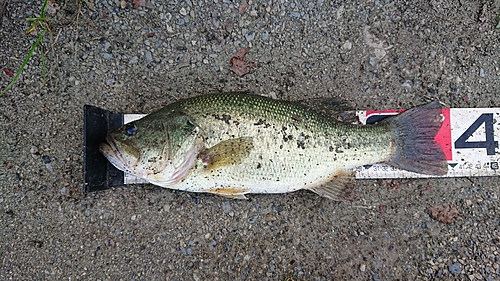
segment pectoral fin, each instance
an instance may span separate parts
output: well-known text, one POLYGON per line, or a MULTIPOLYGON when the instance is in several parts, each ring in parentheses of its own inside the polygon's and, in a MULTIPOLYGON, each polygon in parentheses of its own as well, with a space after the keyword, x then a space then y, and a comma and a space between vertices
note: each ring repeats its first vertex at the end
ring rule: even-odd
POLYGON ((317 186, 309 188, 309 190, 323 197, 329 198, 329 199, 337 201, 354 201, 354 196, 353 191, 349 186, 348 188, 348 184, 353 178, 353 173, 345 171, 341 171, 334 176, 330 181, 324 184, 317 186))
POLYGON ((213 188, 215 189, 211 189, 207 192, 214 194, 220 195, 226 197, 234 199, 246 199, 248 198, 244 195, 247 191, 245 189, 237 188, 213 188))
POLYGON ((200 157, 205 166, 205 169, 209 170, 216 169, 220 167, 234 165, 241 163, 249 154, 253 146, 252 137, 242 137, 240 138, 230 139, 219 143, 212 147, 207 149, 200 153, 200 157))

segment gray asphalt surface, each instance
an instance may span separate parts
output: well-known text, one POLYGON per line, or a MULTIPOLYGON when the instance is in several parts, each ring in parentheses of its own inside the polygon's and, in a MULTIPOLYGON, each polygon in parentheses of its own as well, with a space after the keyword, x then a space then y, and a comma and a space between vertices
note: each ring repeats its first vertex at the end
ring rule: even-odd
MULTIPOLYGON (((211 92, 243 90, 287 100, 321 97, 340 97, 357 109, 409 108, 436 98, 451 107, 500 107, 500 30, 496 28, 500 5, 491 1, 278 1, 248 2, 248 9, 240 13, 241 2, 222 0, 134 1, 148 7, 134 8, 134 3, 115 1, 59 1, 60 9, 46 16, 56 19, 42 43, 47 73, 45 80, 42 60, 37 50, 13 89, 0 98, 0 218, 2 242, 0 246, 1 280, 343 280, 500 280, 499 178, 462 178, 425 180, 403 179, 398 181, 356 180, 356 200, 352 202, 333 202, 306 191, 279 195, 253 195, 249 201, 238 201, 212 195, 173 191, 148 185, 124 187, 88 194, 82 192, 83 104, 92 104, 115 112, 148 113, 178 99, 211 92), (257 67, 241 78, 228 69, 230 56, 243 47, 250 47, 245 60, 255 62, 257 67), (442 204, 454 205, 459 213, 449 225, 432 218, 429 207, 442 204)), ((8 70, 17 71, 40 29, 27 36, 23 33, 29 26, 25 19, 39 15, 42 1, 11 1, 7 4, 0 29, 0 88, 4 89, 11 80, 8 70)))

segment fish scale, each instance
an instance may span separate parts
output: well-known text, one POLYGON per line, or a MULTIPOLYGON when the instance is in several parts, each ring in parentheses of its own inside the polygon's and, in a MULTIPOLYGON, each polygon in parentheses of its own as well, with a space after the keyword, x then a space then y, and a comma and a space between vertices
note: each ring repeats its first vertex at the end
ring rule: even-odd
POLYGON ((379 133, 388 129, 381 127, 360 127, 343 124, 341 128, 335 121, 329 120, 324 116, 297 104, 276 101, 254 96, 230 95, 215 95, 214 98, 206 97, 195 98, 181 104, 180 110, 186 113, 205 133, 206 147, 211 147, 222 141, 251 135, 255 144, 254 148, 241 164, 224 167, 210 171, 204 171, 201 164, 186 179, 173 187, 193 191, 199 190, 208 191, 214 188, 241 187, 254 193, 276 193, 289 192, 309 186, 322 184, 328 181, 337 170, 343 170, 355 167, 361 163, 386 161, 391 153, 390 145, 391 135, 379 133), (232 117, 229 121, 214 117, 224 115, 232 117), (360 145, 347 145, 356 142, 360 145), (304 139, 299 141, 301 134, 304 139))

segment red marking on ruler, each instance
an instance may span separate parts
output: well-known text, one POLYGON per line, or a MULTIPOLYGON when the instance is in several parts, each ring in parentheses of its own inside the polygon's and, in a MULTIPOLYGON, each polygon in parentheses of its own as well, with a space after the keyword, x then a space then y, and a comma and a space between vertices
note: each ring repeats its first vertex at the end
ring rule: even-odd
POLYGON ((450 114, 450 110, 449 108, 446 108, 442 109, 442 114, 444 118, 441 129, 438 132, 435 137, 435 141, 441 146, 444 153, 446 157, 446 160, 452 160, 452 150, 451 135, 450 114))

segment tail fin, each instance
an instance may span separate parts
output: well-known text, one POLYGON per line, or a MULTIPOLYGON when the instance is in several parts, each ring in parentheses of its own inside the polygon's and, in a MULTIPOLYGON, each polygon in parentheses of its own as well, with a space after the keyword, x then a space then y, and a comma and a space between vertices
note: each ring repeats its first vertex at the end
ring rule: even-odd
POLYGON ((444 153, 440 145, 435 142, 434 137, 440 129, 442 124, 441 105, 437 100, 429 104, 408 110, 389 120, 392 133, 395 140, 395 152, 390 164, 396 167, 406 170, 418 173, 440 176, 446 174, 448 170, 447 163, 444 153))

